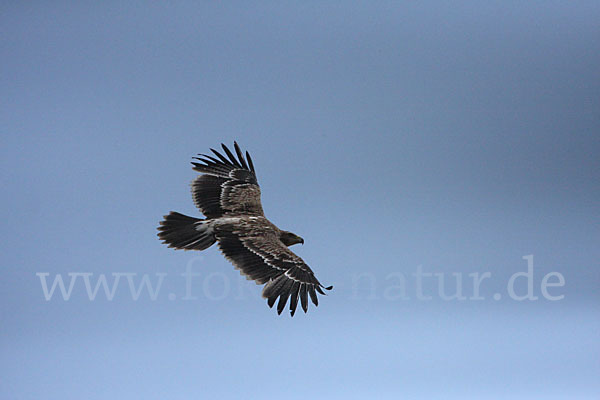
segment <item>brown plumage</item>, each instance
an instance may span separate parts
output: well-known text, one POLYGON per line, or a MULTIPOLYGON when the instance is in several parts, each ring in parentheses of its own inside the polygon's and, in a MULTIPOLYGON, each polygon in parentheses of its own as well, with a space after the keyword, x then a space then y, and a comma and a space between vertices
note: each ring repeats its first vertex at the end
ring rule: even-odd
POLYGON ((203 219, 191 217, 175 212, 166 215, 160 223, 158 236, 163 242, 176 249, 193 250, 204 250, 216 242, 222 253, 243 275, 259 284, 265 284, 262 294, 271 308, 279 298, 276 311, 281 314, 289 298, 291 316, 295 313, 299 301, 305 313, 308 308, 308 297, 318 306, 317 293, 324 294, 323 289, 330 290, 331 286, 326 288, 318 281, 313 272, 301 258, 287 248, 291 245, 304 242, 302 238, 290 232, 281 230, 264 216, 260 198, 260 191, 252 160, 248 152, 244 155, 235 141, 234 147, 237 157, 222 143, 224 155, 211 148, 214 156, 203 154, 194 159, 200 162, 192 162, 194 170, 202 173, 192 183, 192 195, 194 203, 207 218, 203 219))

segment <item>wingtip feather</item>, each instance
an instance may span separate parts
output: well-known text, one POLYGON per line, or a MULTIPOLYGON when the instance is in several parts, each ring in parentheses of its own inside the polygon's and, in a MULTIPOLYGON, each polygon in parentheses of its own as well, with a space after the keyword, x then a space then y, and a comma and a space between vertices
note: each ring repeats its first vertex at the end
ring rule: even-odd
POLYGON ((301 283, 300 294, 301 304, 302 308, 305 313, 308 311, 308 306, 307 289, 307 285, 303 283, 302 285, 301 283))
POLYGON ((239 160, 242 165, 242 167, 246 169, 247 170, 249 169, 248 164, 247 164, 243 154, 237 142, 235 140, 234 142, 234 148, 238 157, 239 160))
POLYGON ((255 171, 252 159, 248 151, 246 151, 246 156, 250 170, 254 173, 255 171))
POLYGON ((229 158, 232 164, 240 168, 242 168, 242 166, 238 160, 237 160, 233 154, 225 144, 221 143, 221 145, 224 151, 229 158))
POLYGON ((231 166, 233 165, 229 160, 216 150, 212 148, 209 149, 221 160, 222 164, 223 163, 226 165, 231 166))

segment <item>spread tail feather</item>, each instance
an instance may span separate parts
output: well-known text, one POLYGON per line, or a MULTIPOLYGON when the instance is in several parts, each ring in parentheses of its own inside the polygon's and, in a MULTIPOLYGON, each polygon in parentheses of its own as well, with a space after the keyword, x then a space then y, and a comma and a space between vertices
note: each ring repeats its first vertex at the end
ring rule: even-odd
POLYGON ((211 246, 216 240, 209 224, 204 220, 188 216, 175 212, 170 212, 168 215, 164 216, 164 220, 160 222, 158 237, 166 244, 170 247, 177 249, 192 250, 204 250, 211 246))

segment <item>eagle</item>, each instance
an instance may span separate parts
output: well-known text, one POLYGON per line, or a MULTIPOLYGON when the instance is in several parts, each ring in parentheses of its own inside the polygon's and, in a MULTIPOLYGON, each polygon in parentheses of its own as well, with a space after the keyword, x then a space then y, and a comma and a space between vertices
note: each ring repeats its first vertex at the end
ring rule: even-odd
POLYGON ((195 218, 172 211, 160 222, 158 236, 168 247, 186 250, 205 250, 217 242, 221 253, 248 279, 264 286, 262 294, 271 309, 278 298, 277 313, 281 315, 289 298, 290 315, 294 316, 299 301, 305 313, 308 309, 308 296, 317 307, 318 303, 317 293, 324 295, 323 289, 330 290, 332 286, 324 287, 306 263, 287 247, 304 242, 303 238, 291 232, 280 229, 265 217, 261 203, 261 193, 252 160, 247 150, 244 156, 238 144, 234 141, 235 156, 226 145, 221 144, 224 154, 211 148, 213 155, 200 154, 192 160, 193 170, 201 173, 191 184, 193 202, 206 218, 195 218))

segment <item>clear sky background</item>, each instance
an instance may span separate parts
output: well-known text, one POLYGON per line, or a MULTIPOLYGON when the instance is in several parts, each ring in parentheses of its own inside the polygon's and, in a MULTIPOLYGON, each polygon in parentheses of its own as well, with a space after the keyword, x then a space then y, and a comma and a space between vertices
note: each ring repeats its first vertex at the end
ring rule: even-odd
MULTIPOLYGON (((469 2, 230 2, 78 2, 4 1, 0 6, 0 104, 2 208, 0 286, 0 397, 4 399, 46 399, 433 398, 591 399, 600 397, 600 23, 600 3, 595 1, 469 2), (260 288, 241 277, 214 247, 202 253, 169 250, 156 239, 156 224, 170 209, 197 216, 189 191, 191 157, 235 139, 253 155, 267 216, 281 227, 305 237, 306 245, 293 248, 333 290, 307 313, 277 315, 260 296, 260 288), (93 286, 101 274, 128 273, 137 286, 145 273, 154 285, 158 274, 167 274, 154 301, 145 290, 134 301, 124 276, 110 302, 102 291, 90 302, 82 277, 76 278, 70 298, 64 301, 59 290, 46 302, 38 273, 46 273, 49 286, 60 273, 67 285, 73 272, 88 273, 93 286), (513 274, 527 271, 527 255, 533 255, 533 300, 511 300, 506 285, 513 274), (460 276, 466 300, 445 300, 438 295, 437 276, 425 278, 422 289, 432 300, 419 300, 415 272, 443 275, 447 293, 454 292, 454 277, 460 276), (564 286, 547 289, 557 302, 542 297, 543 276, 553 271, 564 276, 564 286), (183 274, 188 266, 201 275, 192 279, 194 300, 186 300, 183 274), (472 273, 491 274, 480 286, 482 300, 473 300, 472 273)), ((526 294, 526 277, 515 280, 515 293, 526 294)))

